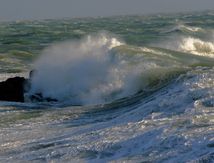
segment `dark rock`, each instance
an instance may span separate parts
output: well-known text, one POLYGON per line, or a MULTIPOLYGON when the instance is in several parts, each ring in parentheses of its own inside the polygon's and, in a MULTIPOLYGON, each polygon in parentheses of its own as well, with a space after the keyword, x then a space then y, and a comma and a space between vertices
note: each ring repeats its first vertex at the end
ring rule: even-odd
MULTIPOLYGON (((6 81, 0 82, 0 101, 7 101, 20 102, 24 102, 24 94, 28 92, 30 90, 31 86, 31 81, 30 83, 33 73, 34 75, 34 71, 31 71, 30 74, 30 79, 26 79, 23 77, 16 77, 7 79, 6 81)), ((44 102, 42 101, 49 102, 55 102, 58 100, 48 97, 43 97, 42 93, 36 93, 28 96, 29 100, 29 101, 34 102, 44 102)))
POLYGON ((15 78, 10 78, 5 81, 1 82, 0 83, 0 100, 5 101, 23 102, 24 102, 24 93, 25 89, 24 86, 27 81, 28 80, 23 77, 13 77, 15 78))
POLYGON ((37 93, 35 94, 29 96, 31 97, 29 97, 31 101, 41 102, 45 102, 43 101, 48 102, 57 102, 57 100, 53 98, 47 97, 43 97, 42 93, 37 93))

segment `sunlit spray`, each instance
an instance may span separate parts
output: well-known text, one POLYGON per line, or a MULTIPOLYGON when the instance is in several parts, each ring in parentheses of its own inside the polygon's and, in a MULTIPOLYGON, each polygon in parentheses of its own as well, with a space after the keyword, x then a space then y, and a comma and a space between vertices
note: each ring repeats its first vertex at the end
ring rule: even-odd
POLYGON ((113 94, 119 97, 126 95, 130 85, 126 83, 129 82, 128 72, 122 68, 122 61, 112 59, 111 49, 115 47, 124 44, 115 38, 103 33, 93 36, 88 36, 79 41, 66 42, 52 46, 46 49, 41 56, 35 63, 35 68, 37 71, 32 79, 32 86, 30 92, 31 94, 40 93, 45 97, 55 98, 60 101, 70 100, 74 103, 100 103, 111 100, 113 94), (116 93, 120 92, 119 95, 116 93))

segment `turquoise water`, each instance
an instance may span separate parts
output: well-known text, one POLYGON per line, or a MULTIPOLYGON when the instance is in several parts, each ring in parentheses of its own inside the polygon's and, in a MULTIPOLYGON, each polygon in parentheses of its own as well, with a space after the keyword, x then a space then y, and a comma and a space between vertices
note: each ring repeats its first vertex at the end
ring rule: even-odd
POLYGON ((214 12, 174 14, 169 15, 165 14, 141 16, 123 16, 103 18, 93 18, 5 22, 0 23, 0 81, 15 76, 27 76, 31 69, 38 70, 31 82, 31 89, 25 95, 25 103, 0 102, 0 162, 214 162, 214 156, 214 56, 214 12), (58 100, 58 102, 46 102, 30 101, 29 96, 39 92, 45 97, 50 97, 58 100))

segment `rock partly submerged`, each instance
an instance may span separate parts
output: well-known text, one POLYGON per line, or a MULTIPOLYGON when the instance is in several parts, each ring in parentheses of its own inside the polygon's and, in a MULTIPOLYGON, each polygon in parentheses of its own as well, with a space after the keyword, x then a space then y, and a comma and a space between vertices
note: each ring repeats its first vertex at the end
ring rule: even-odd
MULTIPOLYGON (((21 102, 25 102, 25 94, 29 91, 31 83, 30 80, 23 77, 12 77, 14 78, 9 78, 5 81, 0 82, 0 101, 4 101, 21 102)), ((48 97, 43 97, 42 93, 39 92, 34 94, 28 95, 28 101, 37 102, 44 102, 42 101, 51 102, 55 102, 58 100, 48 97)), ((30 79, 33 73, 31 70, 30 75, 30 79)))
POLYGON ((25 88, 25 84, 27 84, 28 80, 23 77, 13 77, 15 78, 10 78, 5 81, 1 82, 0 83, 0 100, 3 101, 9 101, 20 102, 24 102, 24 96, 25 88))

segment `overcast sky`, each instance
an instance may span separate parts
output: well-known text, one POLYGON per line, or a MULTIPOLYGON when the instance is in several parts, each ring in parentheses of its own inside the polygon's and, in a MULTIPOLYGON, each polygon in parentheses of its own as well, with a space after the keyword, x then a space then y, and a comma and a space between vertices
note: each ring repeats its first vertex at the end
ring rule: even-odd
POLYGON ((197 11, 210 9, 214 9, 214 0, 0 0, 0 21, 5 21, 27 19, 42 19, 51 18, 74 17, 101 16, 121 15, 136 14, 158 13, 161 12, 172 12, 193 11, 197 11))

